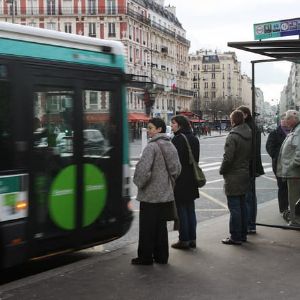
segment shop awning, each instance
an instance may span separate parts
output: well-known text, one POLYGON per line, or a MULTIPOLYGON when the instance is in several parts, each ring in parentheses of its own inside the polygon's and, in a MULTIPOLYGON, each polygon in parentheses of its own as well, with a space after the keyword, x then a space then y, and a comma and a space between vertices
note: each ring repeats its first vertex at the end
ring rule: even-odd
POLYGON ((203 123, 208 122, 206 120, 198 119, 190 119, 189 118, 190 122, 195 123, 203 123))
POLYGON ((85 113, 84 116, 86 122, 88 123, 92 123, 107 122, 109 121, 110 117, 108 113, 85 113))
POLYGON ((186 116, 189 120, 190 122, 195 123, 203 123, 208 121, 201 119, 201 116, 195 113, 188 111, 183 111, 178 114, 186 116))
POLYGON ((131 122, 148 122, 150 118, 146 115, 142 113, 129 113, 128 116, 128 121, 131 122))

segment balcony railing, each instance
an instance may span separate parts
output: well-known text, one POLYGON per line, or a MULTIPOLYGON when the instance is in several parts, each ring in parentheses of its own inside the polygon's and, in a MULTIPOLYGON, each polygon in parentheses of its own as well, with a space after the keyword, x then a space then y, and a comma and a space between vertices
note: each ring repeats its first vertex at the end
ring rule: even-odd
POLYGON ((172 92, 176 94, 187 96, 189 96, 193 97, 194 95, 194 91, 190 90, 183 89, 177 88, 173 89, 172 88, 172 92))
MULTIPOLYGON (((35 16, 39 17, 52 16, 77 16, 81 17, 90 16, 111 16, 118 15, 122 14, 127 15, 145 24, 150 26, 155 29, 160 31, 186 45, 190 47, 190 41, 179 35, 167 28, 151 20, 146 16, 135 11, 127 7, 120 6, 115 8, 108 8, 103 6, 97 7, 93 5, 86 8, 79 9, 71 6, 70 7, 52 6, 35 6, 25 7, 21 6, 15 12, 14 17, 29 17, 35 16)), ((1 14, 4 17, 8 17, 12 16, 12 11, 9 9, 1 14)))

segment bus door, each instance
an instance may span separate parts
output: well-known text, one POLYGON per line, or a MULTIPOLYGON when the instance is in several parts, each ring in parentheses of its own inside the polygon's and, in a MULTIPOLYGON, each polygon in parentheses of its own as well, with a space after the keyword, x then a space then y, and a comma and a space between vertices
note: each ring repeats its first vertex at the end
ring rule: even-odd
POLYGON ((95 74, 87 78, 86 74, 72 70, 72 74, 59 70, 60 76, 35 77, 33 91, 33 121, 32 154, 31 158, 32 174, 31 189, 34 202, 30 212, 33 217, 31 224, 34 240, 39 243, 39 249, 62 249, 68 247, 80 247, 82 243, 94 243, 112 234, 104 229, 116 220, 121 208, 119 203, 121 198, 122 184, 122 157, 121 153, 122 129, 119 121, 121 104, 115 99, 120 99, 121 89, 117 82, 117 77, 102 76, 95 74))

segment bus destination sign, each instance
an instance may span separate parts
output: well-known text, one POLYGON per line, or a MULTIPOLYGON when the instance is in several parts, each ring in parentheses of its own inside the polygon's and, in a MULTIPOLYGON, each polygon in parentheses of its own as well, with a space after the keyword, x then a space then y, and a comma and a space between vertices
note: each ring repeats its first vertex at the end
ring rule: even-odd
POLYGON ((293 19, 283 20, 254 24, 254 36, 255 40, 260 40, 264 39, 281 37, 295 35, 300 35, 300 18, 295 18, 293 19))

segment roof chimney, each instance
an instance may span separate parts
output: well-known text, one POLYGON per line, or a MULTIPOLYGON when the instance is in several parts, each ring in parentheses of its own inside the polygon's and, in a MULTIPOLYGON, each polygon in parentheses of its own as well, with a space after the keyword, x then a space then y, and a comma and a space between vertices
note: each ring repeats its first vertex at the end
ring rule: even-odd
POLYGON ((172 13, 175 17, 176 15, 176 7, 174 6, 170 6, 170 5, 166 7, 165 8, 165 9, 172 13))

